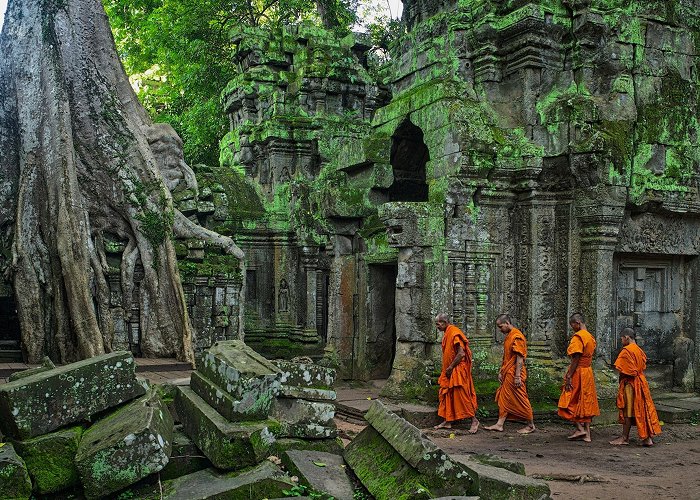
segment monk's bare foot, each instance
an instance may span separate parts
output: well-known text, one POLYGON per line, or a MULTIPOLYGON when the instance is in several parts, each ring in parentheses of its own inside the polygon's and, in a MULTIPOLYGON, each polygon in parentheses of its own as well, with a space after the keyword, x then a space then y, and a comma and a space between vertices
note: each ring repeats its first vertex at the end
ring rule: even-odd
POLYGON ((584 436, 582 440, 587 443, 589 443, 591 442, 591 438, 588 434, 584 436))
POLYGON ((622 436, 610 441, 609 444, 614 445, 627 445, 630 443, 622 436))
POLYGON ((489 426, 482 427, 486 430, 492 431, 503 432, 503 426, 499 426, 496 424, 489 426))
POLYGON ((450 422, 445 421, 433 427, 434 430, 443 429, 451 429, 451 427, 452 427, 450 422))
MULTIPOLYGON (((585 431, 580 431, 576 430, 573 434, 569 435, 567 439, 570 440, 576 440, 581 439, 586 437, 587 435, 585 431)), ((589 436, 589 440, 590 442, 590 438, 589 436)))
POLYGON ((534 425, 528 425, 522 428, 517 431, 520 434, 528 434, 534 432, 535 432, 536 428, 534 425))
POLYGON ((477 431, 479 427, 480 423, 475 417, 472 421, 471 427, 469 428, 468 432, 471 434, 475 434, 477 431))
POLYGON ((654 444, 651 438, 646 438, 642 443, 642 445, 646 447, 650 447, 654 445, 654 444))

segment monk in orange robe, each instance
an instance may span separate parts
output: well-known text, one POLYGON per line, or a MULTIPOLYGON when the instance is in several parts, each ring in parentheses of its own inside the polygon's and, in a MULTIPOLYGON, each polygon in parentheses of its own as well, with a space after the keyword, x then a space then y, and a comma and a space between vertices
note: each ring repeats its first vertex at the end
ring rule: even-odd
POLYGON ((526 421, 526 426, 516 432, 526 434, 536 431, 533 418, 533 412, 526 389, 527 372, 524 361, 527 356, 527 343, 524 334, 512 325, 510 317, 504 313, 497 318, 496 323, 497 328, 505 335, 503 359, 498 378, 501 385, 497 391, 495 399, 499 409, 499 417, 496 423, 483 429, 502 432, 506 419, 526 421))
POLYGON ((623 426, 623 436, 609 442, 613 445, 628 445, 630 429, 633 423, 636 425, 638 434, 644 446, 653 446, 652 436, 662 433, 659 421, 644 372, 647 357, 643 350, 636 344, 636 336, 634 330, 630 328, 624 328, 620 334, 623 347, 615 362, 615 367, 619 372, 619 386, 617 398, 617 406, 619 410, 619 419, 623 426))
POLYGON ((444 332, 442 343, 442 367, 441 374, 438 380, 439 386, 439 400, 438 415, 445 419, 442 423, 434 427, 435 429, 446 428, 451 428, 453 422, 471 417, 472 421, 469 431, 472 435, 478 431, 479 422, 476 416, 477 402, 471 371, 472 367, 472 354, 465 334, 457 327, 450 323, 447 315, 441 313, 435 318, 437 329, 444 332))
POLYGON ((592 360, 596 345, 595 339, 587 330, 583 315, 576 313, 569 318, 569 323, 574 333, 567 350, 571 360, 565 376, 564 384, 558 404, 558 414, 563 418, 575 423, 577 429, 567 438, 571 440, 581 439, 586 442, 591 442, 590 425, 593 417, 600 414, 592 366, 592 360))

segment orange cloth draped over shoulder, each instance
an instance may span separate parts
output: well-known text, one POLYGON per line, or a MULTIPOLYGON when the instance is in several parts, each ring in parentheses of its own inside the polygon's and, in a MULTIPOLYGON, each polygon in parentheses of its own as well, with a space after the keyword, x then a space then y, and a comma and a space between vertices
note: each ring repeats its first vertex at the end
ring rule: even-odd
POLYGON ((527 344, 524 334, 516 328, 512 328, 504 340, 504 351, 501 369, 502 382, 496 393, 495 399, 499 409, 499 419, 506 415, 507 419, 532 421, 533 417, 533 411, 528 397, 525 383, 527 376, 526 366, 523 364, 520 375, 522 383, 520 387, 516 387, 514 382, 516 369, 517 355, 520 354, 523 358, 527 358, 527 344))
POLYGON ((639 437, 643 440, 661 433, 661 428, 655 407, 651 397, 647 380, 644 374, 647 357, 643 350, 637 344, 629 344, 622 349, 615 362, 615 367, 621 374, 620 383, 617 398, 617 405, 620 410, 619 415, 620 423, 624 423, 625 395, 625 387, 630 384, 634 390, 633 415, 639 437))
POLYGON ((577 353, 581 354, 577 368, 571 379, 572 390, 567 392, 565 383, 558 404, 558 415, 567 420, 584 423, 592 421, 592 417, 600 415, 599 407, 592 367, 592 357, 596 347, 596 342, 592 335, 586 330, 580 330, 572 337, 567 350, 567 355, 571 356, 577 353))
POLYGON ((464 333, 454 325, 449 325, 445 331, 442 342, 442 371, 438 380, 439 386, 439 400, 438 415, 442 417, 447 421, 454 421, 474 417, 477 409, 477 401, 471 372, 472 368, 472 354, 468 345, 468 341, 464 333), (446 375, 446 370, 455 358, 459 344, 463 348, 465 355, 462 359, 454 368, 449 379, 446 375))

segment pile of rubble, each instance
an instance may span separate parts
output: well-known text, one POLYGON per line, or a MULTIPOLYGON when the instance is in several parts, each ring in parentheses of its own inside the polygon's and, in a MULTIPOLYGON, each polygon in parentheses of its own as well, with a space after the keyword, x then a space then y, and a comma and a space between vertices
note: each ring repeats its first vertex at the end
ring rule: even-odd
POLYGON ((205 354, 191 378, 190 386, 152 387, 135 377, 135 362, 128 352, 117 352, 57 368, 50 364, 19 374, 0 388, 0 430, 4 436, 0 449, 0 498, 28 499, 33 495, 72 494, 90 499, 104 497, 188 499, 222 498, 271 499, 309 493, 315 498, 353 499, 363 486, 376 499, 431 498, 448 495, 478 495, 482 498, 544 498, 550 493, 546 485, 500 467, 452 459, 412 425, 386 409, 379 401, 374 402, 366 417, 370 425, 343 450, 334 423, 334 370, 313 364, 267 360, 238 340, 215 343, 205 354))

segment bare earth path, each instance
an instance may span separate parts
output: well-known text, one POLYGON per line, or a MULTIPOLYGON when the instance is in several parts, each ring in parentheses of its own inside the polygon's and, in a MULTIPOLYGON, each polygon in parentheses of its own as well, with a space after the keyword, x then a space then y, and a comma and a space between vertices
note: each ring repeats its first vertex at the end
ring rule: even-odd
MULTIPOLYGON (((700 499, 700 427, 687 424, 665 425, 663 434, 656 439, 656 445, 650 448, 642 447, 633 430, 629 446, 611 446, 607 442, 618 436, 621 426, 594 426, 592 434, 593 443, 569 442, 566 438, 573 428, 556 423, 540 424, 536 433, 521 436, 515 432, 521 425, 507 421, 505 432, 501 433, 480 430, 474 436, 467 433, 467 424, 462 424, 452 430, 423 430, 439 446, 452 455, 476 453, 489 453, 524 463, 527 475, 535 475, 548 480, 553 498, 570 499, 613 499, 620 500, 683 499, 700 499)), ((338 419, 339 429, 350 437, 360 431, 362 427, 338 419)), ((488 420, 481 425, 493 423, 488 420)))

